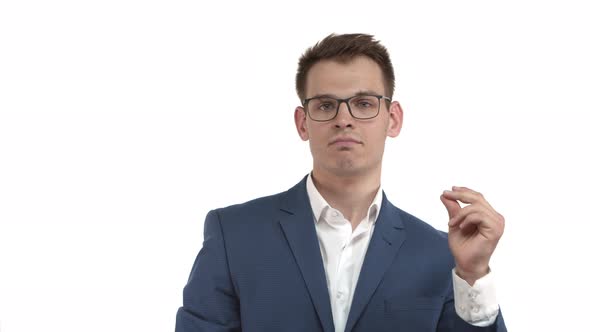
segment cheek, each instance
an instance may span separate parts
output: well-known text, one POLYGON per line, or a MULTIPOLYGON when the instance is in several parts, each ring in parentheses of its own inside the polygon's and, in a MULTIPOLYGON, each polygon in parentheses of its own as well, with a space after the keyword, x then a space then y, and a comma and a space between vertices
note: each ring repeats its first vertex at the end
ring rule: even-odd
POLYGON ((308 132, 309 142, 309 146, 313 156, 319 158, 320 158, 328 153, 328 147, 327 145, 330 139, 330 135, 326 131, 321 128, 309 128, 308 132))
POLYGON ((326 135, 326 130, 320 127, 307 125, 307 130, 308 136, 312 144, 317 144, 325 140, 326 135))
POLYGON ((371 143, 372 149, 377 150, 381 150, 385 144, 385 140, 387 139, 387 129, 388 129, 386 125, 378 125, 380 126, 375 126, 375 127, 366 132, 368 136, 367 138, 371 143))
POLYGON ((321 134, 314 132, 310 132, 309 135, 309 144, 312 151, 317 151, 321 150, 323 141, 321 137, 319 135, 321 134))

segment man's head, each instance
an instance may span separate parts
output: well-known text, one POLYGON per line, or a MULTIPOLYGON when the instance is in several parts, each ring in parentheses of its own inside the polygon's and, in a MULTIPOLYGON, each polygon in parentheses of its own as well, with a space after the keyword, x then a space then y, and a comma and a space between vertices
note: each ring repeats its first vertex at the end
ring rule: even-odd
POLYGON ((393 69, 386 49, 370 36, 357 34, 349 35, 330 35, 304 53, 300 59, 297 77, 297 91, 303 105, 295 109, 295 121, 299 135, 305 141, 309 140, 311 152, 314 160, 314 174, 324 172, 339 176, 380 175, 382 159, 386 136, 394 137, 398 135, 402 125, 403 113, 398 101, 389 102, 394 90, 394 80, 393 69), (347 103, 341 100, 351 98, 347 103))
POLYGON ((370 58, 379 66, 382 71, 385 95, 391 98, 393 94, 395 86, 395 79, 393 67, 387 49, 377 41, 371 35, 361 34, 345 34, 339 35, 331 34, 318 43, 314 46, 307 49, 305 53, 300 57, 296 79, 296 88, 298 96, 303 103, 306 96, 306 83, 309 70, 313 65, 322 60, 333 60, 338 62, 345 63, 356 57, 363 56, 370 58))

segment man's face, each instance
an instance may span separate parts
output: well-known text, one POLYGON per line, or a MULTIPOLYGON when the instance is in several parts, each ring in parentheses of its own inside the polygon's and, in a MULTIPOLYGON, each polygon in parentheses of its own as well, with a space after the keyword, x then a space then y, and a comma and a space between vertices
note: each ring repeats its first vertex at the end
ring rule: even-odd
MULTIPOLYGON (((309 141, 314 163, 314 171, 330 173, 339 176, 351 176, 367 174, 380 174, 386 136, 394 137, 398 135, 401 129, 403 113, 399 103, 393 101, 388 109, 385 100, 381 99, 380 111, 376 118, 362 120, 353 118, 345 104, 341 102, 336 118, 326 122, 316 122, 306 115, 303 107, 298 107, 295 112, 295 119, 298 132, 302 140, 309 141)), ((357 57, 346 63, 341 63, 331 60, 323 60, 313 65, 309 71, 306 84, 306 99, 322 95, 326 95, 341 99, 347 98, 360 93, 368 93, 378 95, 385 95, 385 89, 381 70, 377 63, 365 56, 357 57)))

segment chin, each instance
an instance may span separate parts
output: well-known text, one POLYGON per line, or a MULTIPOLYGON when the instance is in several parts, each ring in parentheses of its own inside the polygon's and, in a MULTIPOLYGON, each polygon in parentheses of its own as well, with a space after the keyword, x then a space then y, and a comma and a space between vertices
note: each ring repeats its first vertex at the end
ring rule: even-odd
POLYGON ((340 176, 346 177, 367 175, 371 173, 378 172, 380 171, 380 162, 370 163, 369 164, 368 160, 356 158, 342 158, 342 157, 335 160, 331 160, 325 167, 330 173, 340 176))
POLYGON ((352 162, 349 160, 344 160, 330 167, 331 173, 341 176, 355 176, 363 174, 367 171, 366 167, 362 167, 362 166, 352 162))

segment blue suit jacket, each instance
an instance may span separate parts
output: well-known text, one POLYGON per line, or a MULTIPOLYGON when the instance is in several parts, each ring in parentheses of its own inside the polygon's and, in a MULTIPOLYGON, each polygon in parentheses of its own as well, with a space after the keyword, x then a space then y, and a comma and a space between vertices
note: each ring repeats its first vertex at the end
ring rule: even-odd
MULTIPOLYGON (((184 292, 183 306, 177 311, 176 332, 219 331, 295 331, 299 332, 334 331, 333 321, 325 273, 304 178, 301 182, 286 192, 209 212, 204 225, 204 243, 196 259, 184 292)), ((455 262, 450 252, 446 235, 413 216, 395 207, 383 196, 382 205, 358 280, 345 331, 506 331, 501 313, 493 326, 482 328, 470 326, 455 313, 451 271, 455 262)))

